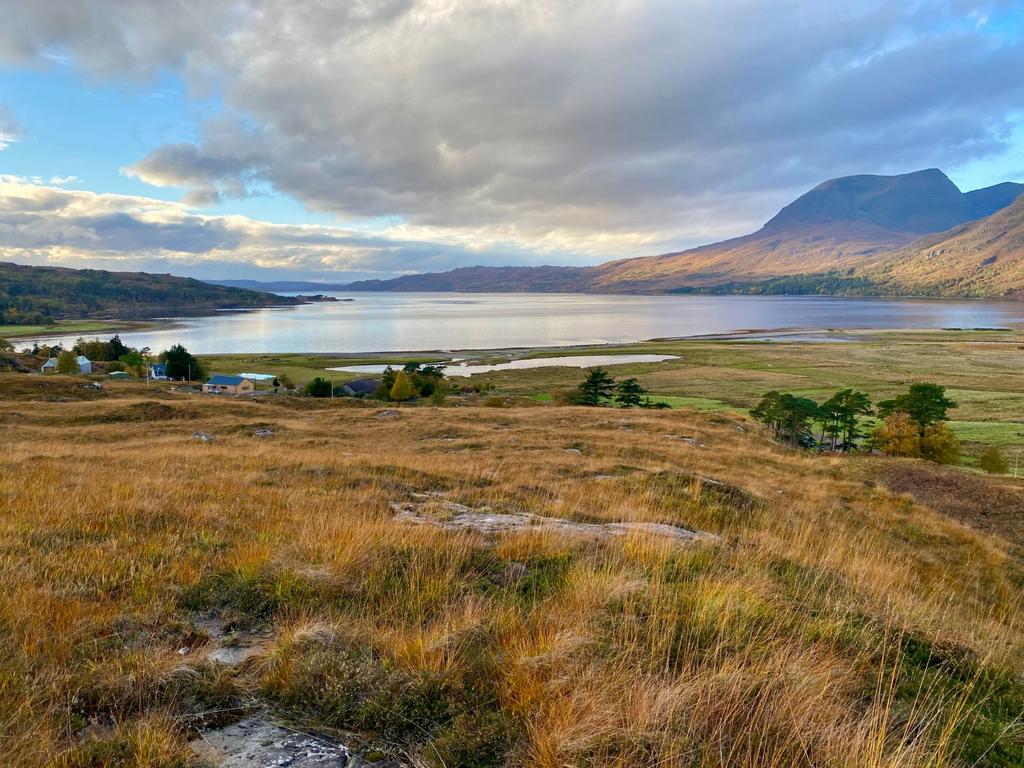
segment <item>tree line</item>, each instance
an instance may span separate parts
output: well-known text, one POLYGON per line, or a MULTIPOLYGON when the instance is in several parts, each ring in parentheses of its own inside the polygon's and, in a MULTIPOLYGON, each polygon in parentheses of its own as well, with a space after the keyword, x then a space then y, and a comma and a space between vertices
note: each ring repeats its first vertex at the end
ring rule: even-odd
MULTIPOLYGON (((424 364, 417 362, 409 362, 397 370, 390 365, 382 372, 381 381, 373 396, 376 400, 402 402, 422 398, 429 398, 436 403, 443 402, 452 387, 445 377, 446 366, 442 364, 424 364)), ((326 378, 316 377, 307 384, 304 390, 305 395, 316 397, 330 397, 338 394, 344 389, 344 384, 334 385, 326 378)))
MULTIPOLYGON (((193 355, 181 344, 176 344, 154 356, 149 347, 137 348, 125 344, 118 334, 107 340, 79 338, 69 349, 60 344, 46 345, 37 342, 23 352, 38 358, 57 358, 57 373, 74 374, 78 372, 77 358, 80 354, 93 362, 102 362, 107 372, 126 371, 140 378, 146 376, 148 367, 153 363, 159 362, 165 366, 165 375, 173 380, 203 381, 209 374, 199 358, 193 355)), ((0 352, 6 347, 13 351, 13 344, 1 339, 0 352)))
POLYGON ((136 316, 150 314, 158 308, 162 314, 224 308, 256 307, 297 304, 298 300, 266 293, 205 283, 196 279, 144 273, 112 272, 100 270, 29 266, 0 262, 0 325, 50 324, 61 318, 103 315, 136 316))
POLYGON ((840 390, 820 404, 811 398, 776 391, 767 392, 750 415, 768 427, 775 439, 795 447, 847 452, 862 449, 878 449, 889 455, 923 458, 940 463, 949 464, 958 462, 961 450, 960 443, 947 425, 949 409, 957 407, 957 403, 947 396, 945 388, 936 383, 913 383, 906 392, 873 406, 870 397, 865 393, 850 389, 840 390), (866 417, 882 418, 882 423, 873 430, 866 431, 866 417))

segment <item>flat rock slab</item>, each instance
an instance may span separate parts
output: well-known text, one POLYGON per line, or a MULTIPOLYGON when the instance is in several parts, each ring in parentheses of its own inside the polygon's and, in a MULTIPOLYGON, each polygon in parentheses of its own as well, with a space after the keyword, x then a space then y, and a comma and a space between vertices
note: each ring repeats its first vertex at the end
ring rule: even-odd
MULTIPOLYGON (((193 620, 194 625, 209 636, 214 647, 208 649, 207 658, 216 663, 228 666, 238 666, 250 658, 264 656, 272 644, 272 638, 268 635, 258 634, 242 631, 226 633, 222 621, 213 617, 199 617, 193 620)), ((179 649, 179 654, 186 655, 191 649, 179 649)))
POLYGON ((190 744, 196 754, 213 765, 225 768, 359 768, 366 764, 351 755, 344 745, 326 738, 286 729, 256 716, 223 728, 207 732, 190 744))
POLYGON ((391 505, 396 520, 416 525, 430 525, 447 530, 473 530, 488 534, 530 531, 555 531, 573 535, 597 538, 635 534, 649 534, 687 542, 703 541, 712 542, 718 541, 719 537, 710 533, 691 530, 669 524, 640 522, 617 522, 604 524, 586 523, 525 513, 498 513, 485 509, 478 510, 452 502, 445 502, 426 509, 426 505, 395 503, 391 505))

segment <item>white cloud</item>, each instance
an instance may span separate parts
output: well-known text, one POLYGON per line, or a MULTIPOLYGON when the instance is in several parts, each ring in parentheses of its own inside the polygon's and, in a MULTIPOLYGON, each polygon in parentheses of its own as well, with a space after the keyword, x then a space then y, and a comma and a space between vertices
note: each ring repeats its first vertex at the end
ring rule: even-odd
POLYGON ((932 166, 949 167, 1003 152, 1024 93, 1024 46, 1017 38, 986 33, 1009 2, 855 0, 843 4, 795 0, 364 0, 330 3, 283 0, 95 0, 89 3, 40 0, 19 6, 0 29, 0 58, 27 62, 53 50, 65 51, 81 66, 104 76, 145 76, 164 66, 181 70, 193 92, 221 91, 225 111, 201 125, 197 142, 158 146, 124 171, 152 185, 188 188, 186 203, 199 206, 250 195, 266 186, 347 221, 397 216, 402 237, 448 242, 462 252, 499 261, 512 249, 544 255, 571 253, 580 261, 659 252, 752 230, 798 193, 827 177, 858 172, 897 172, 932 166))
POLYGON ((5 105, 0 104, 0 152, 21 139, 22 133, 22 129, 5 105))
POLYGON ((32 264, 58 264, 75 267, 101 267, 110 269, 202 273, 224 277, 249 277, 258 272, 279 273, 286 271, 299 275, 343 281, 396 274, 418 266, 425 269, 446 269, 466 262, 474 254, 467 248, 404 237, 403 233, 374 235, 336 227, 276 224, 240 216, 202 216, 182 204, 143 197, 70 190, 20 177, 0 175, 0 259, 32 264))

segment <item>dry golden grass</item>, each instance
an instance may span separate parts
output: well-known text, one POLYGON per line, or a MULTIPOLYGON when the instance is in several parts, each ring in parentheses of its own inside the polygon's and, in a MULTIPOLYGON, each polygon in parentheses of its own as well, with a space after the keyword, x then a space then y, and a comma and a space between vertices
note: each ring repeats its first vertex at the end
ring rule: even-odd
POLYGON ((650 766, 889 766, 1021 765, 1024 654, 1021 605, 1024 572, 1004 540, 966 527, 869 482, 878 460, 817 457, 778 449, 745 422, 685 412, 546 408, 402 407, 399 419, 378 419, 374 407, 296 399, 252 403, 131 388, 94 394, 59 379, 5 376, 0 388, 0 764, 23 766, 187 766, 193 759, 185 744, 193 731, 259 706, 304 728, 338 733, 420 765, 650 766), (597 522, 627 520, 669 523, 719 534, 722 543, 682 546, 644 535, 595 541, 540 531, 493 537, 395 522, 389 504, 421 500, 426 492, 463 504, 597 522), (196 617, 209 614, 273 633, 265 658, 224 669, 204 660, 196 617), (505 579, 510 562, 526 565, 525 577, 505 579), (216 435, 208 445, 190 439, 196 429, 216 435), (270 439, 252 435, 262 425, 277 431, 270 439))

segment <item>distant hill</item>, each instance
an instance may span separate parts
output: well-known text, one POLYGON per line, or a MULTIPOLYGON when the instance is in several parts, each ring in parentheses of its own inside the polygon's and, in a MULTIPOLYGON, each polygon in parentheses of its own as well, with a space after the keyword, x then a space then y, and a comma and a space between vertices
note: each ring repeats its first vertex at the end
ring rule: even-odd
POLYGON ((1024 298, 1024 197, 1020 197, 1009 206, 981 220, 968 223, 941 234, 925 238, 908 247, 875 259, 854 271, 853 276, 870 281, 882 291, 921 295, 1024 298))
POLYGON ((343 290, 347 287, 348 283, 330 283, 307 281, 290 281, 286 280, 274 281, 261 281, 246 279, 238 279, 236 280, 212 280, 204 281, 210 284, 262 292, 282 293, 331 292, 343 290))
POLYGON ((489 292, 527 292, 534 293, 557 292, 585 292, 590 289, 594 268, 582 268, 547 266, 525 267, 496 267, 475 266, 459 268, 444 272, 409 275, 387 280, 372 280, 356 282, 347 286, 350 290, 385 291, 489 292))
POLYGON ((921 238, 990 215, 1012 203, 1024 190, 1023 184, 1006 183, 964 194, 939 170, 932 169, 896 176, 850 176, 824 182, 786 206, 757 233, 676 253, 607 262, 594 267, 573 268, 555 267, 479 267, 349 284, 352 290, 429 291, 548 291, 630 293, 663 293, 696 290, 718 290, 755 284, 786 276, 831 273, 855 269, 881 256, 905 248, 921 238))
POLYGON ((199 314, 216 310, 296 305, 299 300, 261 292, 208 284, 195 279, 145 273, 29 266, 0 262, 0 322, 7 324, 32 324, 72 317, 136 317, 199 314))

